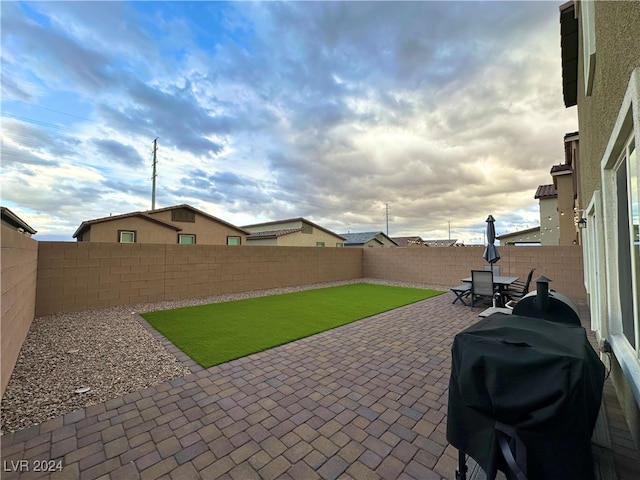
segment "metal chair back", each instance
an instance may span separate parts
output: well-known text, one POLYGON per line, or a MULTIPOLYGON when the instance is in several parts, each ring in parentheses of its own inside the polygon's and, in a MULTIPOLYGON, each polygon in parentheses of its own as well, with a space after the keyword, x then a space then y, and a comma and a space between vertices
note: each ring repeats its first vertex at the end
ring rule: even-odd
POLYGON ((490 264, 491 265, 487 265, 483 266, 483 270, 488 271, 492 271, 494 275, 499 276, 500 274, 500 265, 490 264))
POLYGON ((485 296, 492 297, 494 292, 493 279, 494 275, 492 271, 480 270, 472 270, 472 295, 477 296, 485 296))

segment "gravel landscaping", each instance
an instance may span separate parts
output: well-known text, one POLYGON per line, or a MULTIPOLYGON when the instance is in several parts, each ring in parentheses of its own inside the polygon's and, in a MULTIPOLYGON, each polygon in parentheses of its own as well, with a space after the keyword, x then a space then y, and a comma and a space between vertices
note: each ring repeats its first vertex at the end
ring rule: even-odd
POLYGON ((235 300, 329 286, 364 282, 437 289, 447 291, 448 287, 398 282, 387 282, 374 279, 359 279, 354 281, 278 289, 184 300, 51 315, 35 319, 22 347, 14 370, 1 402, 2 433, 17 431, 73 411, 192 373, 169 352, 136 319, 136 313, 235 300), (76 393, 76 389, 87 389, 87 393, 76 393))

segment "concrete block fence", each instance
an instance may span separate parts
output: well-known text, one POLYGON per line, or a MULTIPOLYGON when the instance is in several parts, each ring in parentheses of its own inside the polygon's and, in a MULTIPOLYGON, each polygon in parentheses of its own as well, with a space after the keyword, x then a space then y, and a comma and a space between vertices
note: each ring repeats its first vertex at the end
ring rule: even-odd
MULTIPOLYGON (((2 392, 6 385, 33 318, 54 313, 225 294, 292 286, 356 279, 365 277, 448 286, 459 285, 463 277, 469 277, 471 269, 483 268, 483 247, 419 248, 333 248, 203 245, 130 244, 79 242, 38 242, 4 226, 2 226, 2 392)), ((586 298, 583 276, 582 250, 577 246, 554 246, 550 247, 500 247, 502 273, 525 277, 532 266, 537 269, 534 279, 541 274, 553 279, 552 288, 578 301, 586 298)))

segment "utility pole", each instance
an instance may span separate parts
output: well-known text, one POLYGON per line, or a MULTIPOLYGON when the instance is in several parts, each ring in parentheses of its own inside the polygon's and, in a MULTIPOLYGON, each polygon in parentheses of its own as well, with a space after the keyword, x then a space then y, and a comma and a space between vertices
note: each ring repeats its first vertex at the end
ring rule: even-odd
POLYGON ((157 148, 157 144, 158 136, 153 142, 153 164, 152 187, 152 210, 155 210, 156 190, 156 184, 157 172, 156 168, 157 162, 157 154, 156 156, 157 148))
POLYGON ((448 221, 448 239, 451 240, 451 232, 450 221, 448 221))
POLYGON ((386 234, 388 237, 389 233, 389 202, 385 203, 386 221, 386 234))

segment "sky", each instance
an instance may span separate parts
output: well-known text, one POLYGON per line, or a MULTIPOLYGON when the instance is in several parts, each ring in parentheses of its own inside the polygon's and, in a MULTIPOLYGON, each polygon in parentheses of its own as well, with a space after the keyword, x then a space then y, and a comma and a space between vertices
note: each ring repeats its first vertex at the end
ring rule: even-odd
POLYGON ((36 239, 70 241, 81 221, 151 208, 154 147, 157 138, 156 208, 186 203, 237 226, 302 217, 337 233, 383 231, 392 237, 417 235, 425 239, 455 238, 468 244, 483 244, 488 214, 494 215, 497 235, 539 225, 539 207, 534 195, 538 185, 551 183, 550 168, 563 162, 564 134, 577 130, 577 111, 564 108, 562 96, 559 1, 413 2, 1 2, 2 147, 1 202, 38 231, 36 239))

